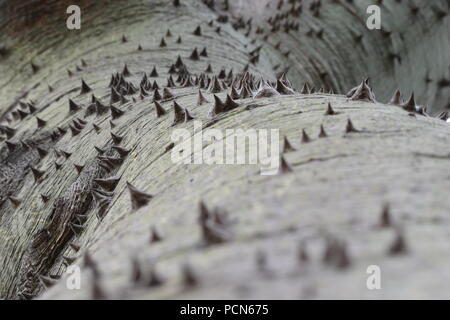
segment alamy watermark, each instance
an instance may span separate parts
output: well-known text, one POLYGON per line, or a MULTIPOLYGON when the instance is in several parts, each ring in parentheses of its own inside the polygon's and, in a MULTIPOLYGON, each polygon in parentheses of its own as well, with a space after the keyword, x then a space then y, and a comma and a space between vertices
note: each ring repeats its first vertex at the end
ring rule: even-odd
MULTIPOLYGON (((66 21, 66 25, 69 30, 81 30, 81 8, 77 5, 71 5, 66 8, 66 13, 70 15, 66 21)), ((367 7, 366 13, 370 15, 367 19, 366 25, 369 30, 381 29, 381 8, 377 5, 371 5, 367 7)))
POLYGON ((67 7, 66 13, 71 15, 67 18, 66 23, 66 25, 69 30, 80 30, 81 28, 81 10, 79 6, 77 5, 69 5, 71 6, 67 7))
POLYGON ((279 172, 280 162, 280 152, 279 129, 227 129, 223 130, 211 128, 203 129, 202 121, 195 120, 193 132, 186 129, 174 129, 171 135, 171 139, 174 144, 171 154, 172 161, 176 164, 195 164, 218 165, 260 165, 260 175, 274 175, 279 172))
POLYGON ((377 29, 377 30, 381 29, 381 8, 377 5, 369 5, 365 13, 370 14, 366 22, 366 25, 369 30, 373 30, 377 29))
POLYGON ((369 276, 367 278, 366 283, 367 289, 372 290, 380 290, 381 288, 381 268, 377 265, 371 265, 367 267, 366 272, 369 276))
POLYGON ((79 266, 73 265, 67 267, 66 272, 68 275, 66 279, 66 285, 67 289, 72 290, 80 290, 81 288, 81 270, 79 266))

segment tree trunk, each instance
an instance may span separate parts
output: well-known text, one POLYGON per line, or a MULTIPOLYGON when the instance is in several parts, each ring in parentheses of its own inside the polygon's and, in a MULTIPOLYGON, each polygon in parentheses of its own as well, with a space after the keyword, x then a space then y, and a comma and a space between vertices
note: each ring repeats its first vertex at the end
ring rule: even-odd
MULTIPOLYGON (((8 299, 182 298, 448 298, 445 282, 450 260, 447 253, 450 242, 446 227, 450 205, 449 125, 444 111, 449 107, 448 64, 450 54, 448 0, 411 4, 395 1, 381 4, 383 31, 368 31, 366 24, 368 1, 264 1, 230 1, 229 6, 208 1, 183 0, 179 1, 81 1, 81 30, 66 30, 66 9, 72 1, 0 1, 0 74, 1 143, 0 148, 0 297, 8 299), (192 134, 200 120, 204 129, 278 129, 283 153, 280 171, 274 176, 261 175, 259 165, 175 164, 171 158, 180 147, 170 139, 175 129, 186 129, 192 134), (382 290, 367 290, 367 267, 374 265, 381 267, 382 290), (81 267, 81 289, 69 290, 72 274, 66 273, 68 264, 81 267), (414 90, 419 106, 411 101, 385 105, 397 88, 408 97, 414 90), (233 86, 241 88, 236 108, 226 99, 233 86), (175 97, 156 98, 154 80, 162 96, 166 85, 175 97), (158 114, 154 100, 167 112, 158 114), (199 89, 207 101, 199 105, 199 89), (306 81, 316 90, 301 89, 306 81), (357 91, 344 95, 363 80, 357 91), (376 102, 366 81, 369 76, 376 102), (218 105, 214 93, 226 106, 218 105), (291 150, 282 143, 287 137, 291 150)), ((208 141, 209 148, 223 141, 208 141)))

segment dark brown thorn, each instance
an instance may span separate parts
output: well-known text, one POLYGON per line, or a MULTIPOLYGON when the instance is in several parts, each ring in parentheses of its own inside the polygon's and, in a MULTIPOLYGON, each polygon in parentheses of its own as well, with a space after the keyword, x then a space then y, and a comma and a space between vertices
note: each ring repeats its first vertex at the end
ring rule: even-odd
POLYGON ((257 91, 254 96, 255 99, 266 98, 277 96, 281 95, 273 88, 273 87, 268 84, 262 78, 260 84, 260 85, 257 91))
POLYGON ((75 243, 71 242, 70 244, 69 242, 69 246, 76 252, 78 252, 81 248, 81 246, 75 243))
POLYGON ((196 274, 190 265, 190 264, 185 263, 187 264, 183 264, 182 269, 183 282, 184 286, 189 288, 197 286, 199 283, 198 275, 196 274))
POLYGON ((155 106, 156 114, 158 118, 166 114, 167 113, 165 109, 163 108, 159 102, 155 101, 154 102, 155 106))
POLYGON ((75 217, 75 219, 78 223, 78 224, 82 225, 87 221, 88 217, 88 215, 86 214, 82 215, 84 214, 75 214, 74 219, 75 217))
POLYGON ((14 152, 19 146, 19 144, 11 142, 7 140, 6 139, 5 143, 9 152, 14 152))
POLYGON ((197 101, 197 105, 201 105, 205 103, 209 103, 209 102, 204 96, 201 91, 200 89, 199 92, 197 101))
POLYGON ((74 100, 69 99, 69 108, 70 112, 75 112, 81 109, 81 106, 80 106, 73 101, 74 100))
POLYGON ((79 235, 82 231, 83 233, 84 228, 83 226, 75 223, 71 223, 70 225, 70 229, 72 229, 73 233, 76 233, 74 234, 79 235))
POLYGON ((294 91, 290 88, 285 85, 279 78, 277 81, 276 89, 278 92, 279 93, 285 95, 290 95, 294 94, 294 91))
POLYGON ((82 119, 78 117, 75 119, 78 123, 84 127, 88 122, 83 120, 84 119, 82 119))
POLYGON ((48 277, 43 275, 39 275, 39 280, 45 288, 49 288, 55 285, 58 281, 58 280, 51 278, 53 277, 48 277))
POLYGON ((69 125, 70 131, 71 129, 72 136, 76 136, 81 133, 81 130, 76 128, 72 125, 69 125))
POLYGON ((175 125, 179 123, 182 123, 185 119, 185 113, 183 108, 175 101, 174 100, 173 106, 174 114, 174 118, 173 125, 175 125))
POLYGON ((193 33, 194 35, 198 36, 202 36, 202 34, 201 27, 199 26, 197 26, 193 33))
POLYGON ((33 74, 35 74, 40 70, 40 66, 32 62, 30 63, 33 74))
POLYGON ((22 201, 22 200, 18 198, 13 196, 9 196, 8 198, 14 208, 15 208, 19 207, 22 201))
POLYGON ((291 167, 286 161, 282 155, 280 158, 280 167, 279 172, 283 174, 286 173, 292 172, 293 171, 291 167))
POLYGON ((0 125, 0 132, 6 134, 7 138, 7 139, 11 139, 15 134, 16 133, 16 129, 14 129, 8 126, 4 125, 0 125))
POLYGON ((155 89, 153 93, 153 101, 159 101, 163 98, 162 97, 158 89, 155 89))
POLYGON ((96 183, 103 188, 108 191, 113 191, 116 187, 121 177, 119 176, 115 176, 111 177, 102 179, 94 179, 95 184, 96 183))
POLYGON ((121 95, 120 101, 121 105, 128 103, 130 101, 123 95, 121 95))
POLYGON ((375 96, 372 90, 369 86, 369 79, 367 78, 358 86, 354 88, 353 88, 348 92, 346 96, 351 100, 355 101, 357 100, 371 102, 376 102, 375 96))
POLYGON ((211 82, 211 84, 208 91, 211 93, 219 93, 223 90, 222 86, 219 81, 219 79, 215 76, 214 76, 211 82))
POLYGON ((382 210, 381 217, 380 215, 379 227, 384 228, 386 228, 392 226, 391 218, 390 213, 390 209, 388 204, 385 204, 382 210))
POLYGON ((214 93, 214 104, 211 110, 210 109, 209 116, 212 117, 213 117, 223 112, 224 112, 225 106, 221 99, 216 95, 214 93))
POLYGON ((68 130, 61 127, 57 127, 57 129, 60 134, 61 135, 65 135, 67 131, 68 130))
POLYGON ((20 109, 17 109, 17 111, 19 115, 21 120, 25 119, 25 118, 30 114, 20 109))
POLYGON ((256 263, 257 267, 260 272, 266 272, 268 271, 267 264, 267 255, 264 251, 260 250, 259 249, 256 253, 256 263))
POLYGON ((49 201, 50 197, 44 194, 41 194, 41 201, 42 199, 43 203, 47 203, 49 201))
POLYGON ((154 265, 152 265, 150 269, 147 284, 150 287, 154 287, 162 285, 164 282, 165 281, 157 272, 154 265))
POLYGON ((360 131, 356 129, 355 128, 350 118, 348 118, 347 123, 346 129, 346 133, 355 133, 360 131))
POLYGON ((171 75, 170 75, 168 79, 167 80, 167 86, 165 87, 169 88, 173 88, 176 87, 175 83, 171 75))
POLYGON ((153 84, 151 88, 154 90, 157 90, 155 89, 159 90, 160 88, 156 80, 153 82, 153 84))
POLYGON ((156 66, 154 66, 149 76, 149 77, 154 78, 160 77, 159 76, 159 75, 157 71, 156 66))
POLYGON ((406 243, 406 242, 402 233, 400 230, 396 230, 396 232, 394 240, 389 248, 388 253, 391 255, 398 255, 407 253, 408 249, 406 243))
POLYGON ((403 109, 409 112, 416 112, 416 106, 414 94, 413 92, 409 100, 405 103, 402 106, 403 109))
POLYGON ((116 151, 120 156, 120 157, 124 158, 125 157, 129 155, 127 154, 129 154, 131 150, 121 147, 117 146, 116 146, 112 146, 112 149, 116 151))
POLYGON ((298 261, 301 263, 307 262, 309 259, 308 252, 307 254, 307 249, 305 241, 302 241, 299 246, 298 253, 298 261))
POLYGON ((184 108, 184 112, 185 116, 184 118, 184 122, 188 122, 194 119, 190 114, 187 108, 184 108))
POLYGON ((36 117, 37 122, 37 126, 38 128, 42 128, 45 127, 45 126, 47 122, 38 117, 36 117))
POLYGON ((283 153, 285 153, 293 151, 297 150, 291 145, 291 144, 287 138, 286 135, 284 138, 283 153))
POLYGON ((120 136, 111 132, 110 134, 112 139, 115 145, 116 144, 120 144, 123 139, 123 136, 120 136))
POLYGON ((78 174, 80 174, 82 171, 84 167, 84 165, 80 165, 74 164, 74 166, 78 174))
POLYGON ((27 151, 28 151, 32 148, 28 145, 28 143, 22 140, 21 139, 20 143, 23 149, 27 151))
POLYGON ((153 197, 153 196, 145 192, 139 190, 128 182, 127 181, 127 185, 130 195, 132 207, 133 210, 137 210, 142 207, 148 204, 148 203, 153 197))
POLYGON ((318 137, 321 138, 326 138, 328 136, 323 126, 323 123, 320 127, 320 132, 318 137))
POLYGON ((45 158, 46 155, 47 157, 48 151, 39 147, 36 147, 36 149, 40 158, 41 159, 45 158))
POLYGON ((132 73, 130 72, 128 67, 127 64, 125 64, 123 69, 122 72, 122 76, 124 77, 128 77, 132 75, 132 73))
POLYGON ((98 133, 102 132, 101 131, 101 127, 94 123, 93 126, 94 130, 98 133))
POLYGON ((163 99, 166 100, 174 99, 175 97, 174 93, 167 88, 164 88, 163 91, 163 99))
POLYGON ((131 261, 131 270, 132 268, 131 275, 131 281, 132 281, 136 284, 141 284, 143 280, 143 275, 141 267, 139 261, 135 256, 131 261))
POLYGON ((181 57, 179 56, 178 55, 175 65, 176 68, 180 68, 184 66, 184 64, 181 57))
POLYGON ((154 243, 159 242, 163 240, 163 237, 160 231, 157 227, 153 226, 151 227, 150 236, 150 243, 154 243))
POLYGON ((110 106, 111 116, 113 120, 114 120, 122 116, 125 112, 122 110, 118 109, 118 108, 113 106, 113 105, 110 106))
POLYGON ((198 48, 194 48, 194 49, 189 58, 192 60, 197 61, 200 59, 197 49, 198 48))
POLYGON ((403 104, 402 96, 399 90, 397 89, 394 94, 389 103, 389 104, 394 105, 399 105, 399 106, 403 104))
POLYGON ((96 203, 97 207, 101 209, 107 206, 111 201, 114 195, 114 193, 101 190, 101 189, 92 188, 91 191, 92 194, 96 203))
POLYGON ((232 86, 231 92, 231 96, 230 94, 231 98, 232 98, 236 100, 241 98, 241 95, 240 94, 234 86, 232 86))
POLYGON ((91 92, 92 90, 86 83, 83 79, 81 80, 82 82, 80 94, 85 94, 91 92))
POLYGON ((110 104, 120 101, 120 95, 114 87, 111 87, 110 102, 110 104))
POLYGON ((60 153, 67 159, 71 157, 70 156, 73 154, 66 151, 62 151, 61 149, 60 153))
POLYGON ((308 83, 305 83, 300 91, 301 94, 309 94, 311 89, 309 88, 308 83))
POLYGON ((76 261, 76 257, 62 256, 64 257, 62 257, 66 265, 70 265, 74 263, 76 261))
POLYGON ((307 143, 311 142, 311 140, 307 133, 306 133, 305 129, 302 129, 302 137, 301 142, 303 143, 307 143))
POLYGON ((339 112, 335 112, 332 107, 331 104, 332 103, 328 103, 327 109, 325 113, 325 115, 337 115, 338 113, 339 112))
POLYGON ((227 94, 226 99, 224 105, 224 111, 229 111, 234 109, 240 106, 239 105, 239 104, 232 99, 230 95, 227 94))
POLYGON ((336 267, 339 269, 344 269, 348 268, 351 264, 350 258, 348 254, 348 251, 346 242, 342 241, 341 240, 339 247, 336 258, 336 267))

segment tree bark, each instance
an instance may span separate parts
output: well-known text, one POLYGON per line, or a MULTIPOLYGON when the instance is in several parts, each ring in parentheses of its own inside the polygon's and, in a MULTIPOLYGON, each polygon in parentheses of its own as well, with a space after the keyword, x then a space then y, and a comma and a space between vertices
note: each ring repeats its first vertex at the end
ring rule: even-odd
MULTIPOLYGON (((1 1, 0 109, 2 141, 0 148, 0 296, 7 299, 194 298, 447 298, 446 273, 450 264, 446 225, 450 208, 448 192, 450 186, 449 123, 435 117, 448 108, 449 18, 448 1, 420 2, 414 6, 395 1, 382 3, 382 31, 369 31, 365 25, 367 1, 347 2, 286 1, 278 10, 278 1, 231 2, 227 11, 221 3, 213 6, 195 0, 167 1, 81 1, 82 29, 70 31, 65 28, 65 10, 71 1, 28 2, 1 1), (194 122, 202 120, 204 129, 280 129, 281 142, 286 136, 294 150, 282 154, 288 166, 275 176, 262 176, 256 165, 175 165, 171 159, 173 130, 183 128, 193 132, 194 122), (259 77, 272 82, 285 70, 295 92, 258 99, 251 97, 236 99, 240 107, 210 117, 215 99, 209 89, 199 89, 209 102, 198 105, 198 76, 204 74, 210 64, 214 73, 205 73, 209 78, 233 71, 233 80, 248 71, 255 96, 259 77), (395 90, 400 88, 406 99, 414 90, 419 105, 418 110, 344 95, 368 76, 378 101, 388 102, 395 90), (138 87, 145 75, 152 86, 166 87, 170 69, 180 56, 184 65, 171 76, 184 80, 169 89, 176 96, 159 101, 166 113, 158 118, 152 89, 144 97, 138 87), (111 103, 111 78, 115 73, 136 87, 137 93, 121 95, 124 100, 111 103), (202 202, 211 216, 226 211, 231 219, 209 229, 200 218, 202 202), (382 269, 382 290, 368 290, 366 269, 373 264, 382 269), (81 266, 81 290, 68 290, 66 265, 81 266), (174 124, 174 101, 187 110, 195 120, 174 124), (313 93, 300 93, 305 81, 317 88, 313 93), (97 179, 121 178, 105 188, 97 179), (127 182, 146 195, 133 194, 127 182)), ((224 102, 231 89, 227 89, 215 94, 224 102)))

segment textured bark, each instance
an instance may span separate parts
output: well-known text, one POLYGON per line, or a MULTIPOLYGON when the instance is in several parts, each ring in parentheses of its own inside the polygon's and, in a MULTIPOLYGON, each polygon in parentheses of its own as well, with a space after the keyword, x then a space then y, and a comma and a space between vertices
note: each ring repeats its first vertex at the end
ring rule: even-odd
MULTIPOLYGON (((185 0, 176 8, 171 1, 82 1, 82 30, 65 30, 65 9, 69 2, 14 2, 1 1, 2 53, 0 57, 0 114, 2 125, 16 130, 10 138, 4 126, 2 139, 19 145, 10 152, 5 142, 0 145, 0 296, 8 299, 40 297, 57 299, 116 298, 376 298, 449 297, 444 283, 450 262, 447 254, 450 241, 446 229, 450 204, 448 193, 450 185, 449 124, 432 116, 447 108, 450 91, 443 80, 448 79, 449 43, 449 19, 438 12, 448 12, 448 1, 417 2, 418 11, 413 18, 410 4, 394 1, 383 4, 383 32, 366 30, 365 22, 367 2, 324 1, 317 15, 306 0, 301 14, 280 20, 280 31, 267 33, 270 27, 264 22, 272 15, 290 11, 291 3, 276 11, 277 2, 232 2, 228 11, 217 5, 213 10, 200 1, 185 0), (273 82, 275 74, 289 67, 288 76, 297 93, 261 99, 238 99, 239 108, 209 118, 215 97, 205 89, 201 91, 209 102, 198 106, 198 86, 170 88, 177 103, 208 128, 277 128, 296 149, 283 155, 292 170, 275 176, 261 176, 256 165, 174 165, 171 159, 170 133, 177 128, 193 129, 193 121, 174 125, 173 99, 160 101, 167 114, 157 118, 152 92, 142 100, 138 94, 125 96, 130 102, 113 104, 124 113, 89 114, 92 93, 105 107, 110 105, 110 76, 127 66, 132 75, 124 78, 138 87, 144 73, 162 88, 166 85, 169 67, 181 56, 190 74, 200 75, 211 63, 215 76, 223 69, 237 74, 246 70, 273 82), (378 101, 387 102, 398 86, 407 97, 414 90, 419 104, 427 107, 428 115, 407 111, 399 106, 351 100, 343 94, 369 75, 378 101), (215 208, 228 212, 234 222, 228 227, 234 237, 221 244, 209 235, 206 245, 199 221, 201 200, 211 211, 215 208), (105 150, 105 155, 119 158, 111 132, 124 138, 118 145, 131 151, 107 171, 94 146, 105 150), (67 290, 65 272, 67 261, 82 266, 82 290, 67 290), (94 180, 115 176, 120 178, 111 198, 104 193, 106 206, 98 207, 98 184, 94 180), (369 291, 366 287, 366 267, 378 264, 382 269, 383 290, 369 291), (133 210, 127 182, 154 197, 146 205, 133 210), (340 94, 299 94, 303 82, 333 90, 340 94), (64 275, 56 285, 46 290, 38 277, 52 275, 64 275), (282 31, 285 21, 299 22, 299 30, 282 31), (29 101, 37 110, 21 119, 16 110, 29 110, 29 101), (190 58, 194 48, 207 50, 207 57, 190 58), (162 231, 162 240, 150 242, 153 227, 162 231), (235 28, 250 17, 254 19, 247 37, 248 27, 235 28), (91 93, 80 93, 82 79, 93 89, 91 93), (69 99, 83 108, 69 113, 69 99), (218 22, 218 16, 225 13, 231 17, 228 23, 218 22), (36 183, 31 167, 44 172, 36 183), (350 118, 357 132, 345 132, 350 118), (89 251, 96 268, 82 258, 89 251), (74 135, 68 125, 81 127, 81 133, 74 135), (155 280, 154 269, 163 277, 162 285, 155 280), (326 115, 329 102, 337 115, 326 115), (303 128, 312 141, 302 142, 303 128), (39 129, 36 116, 47 122, 39 129), (321 124, 328 137, 319 138, 321 124), (155 65, 159 76, 149 77, 155 65), (388 203, 389 215, 381 214, 388 203), (406 245, 394 240, 401 235, 406 245), (193 34, 200 25, 201 36, 193 34), (84 166, 79 174, 74 165, 84 166), (166 47, 159 46, 164 36, 166 47), (361 42, 353 40, 363 34, 361 42), (71 243, 81 247, 77 252, 71 243), (50 152, 42 157, 42 149, 50 152)), ((224 101, 230 90, 216 94, 224 101)))

